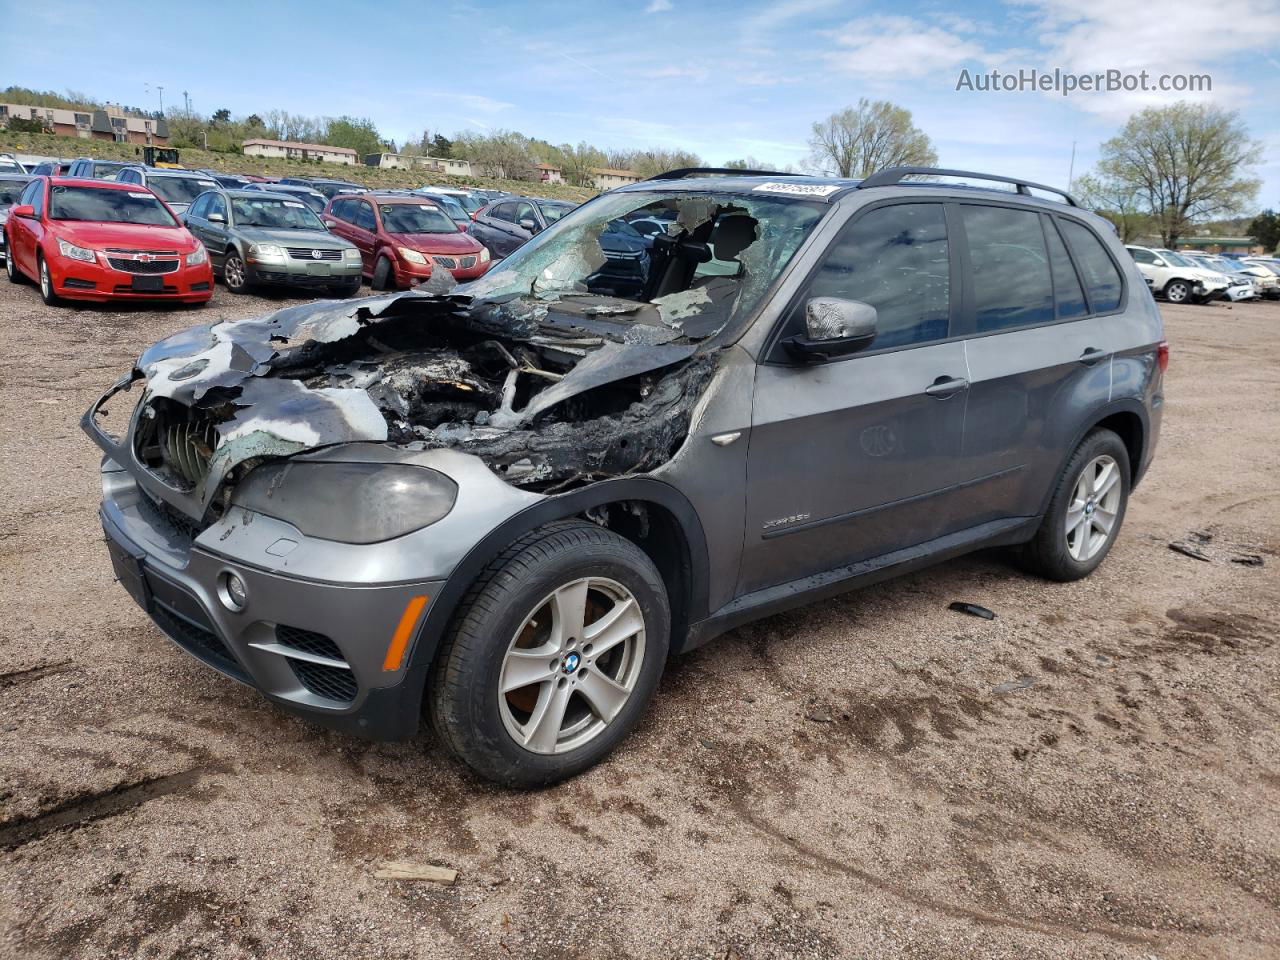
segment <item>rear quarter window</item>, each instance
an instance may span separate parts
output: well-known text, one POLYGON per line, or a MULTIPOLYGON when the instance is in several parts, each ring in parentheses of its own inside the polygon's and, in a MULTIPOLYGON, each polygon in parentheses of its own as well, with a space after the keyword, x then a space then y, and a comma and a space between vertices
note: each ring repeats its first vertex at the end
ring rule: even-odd
POLYGON ((1081 270, 1093 313, 1103 313, 1118 309, 1122 298, 1123 282, 1120 273, 1101 241, 1092 230, 1078 222, 1064 219, 1061 223, 1063 233, 1081 270))

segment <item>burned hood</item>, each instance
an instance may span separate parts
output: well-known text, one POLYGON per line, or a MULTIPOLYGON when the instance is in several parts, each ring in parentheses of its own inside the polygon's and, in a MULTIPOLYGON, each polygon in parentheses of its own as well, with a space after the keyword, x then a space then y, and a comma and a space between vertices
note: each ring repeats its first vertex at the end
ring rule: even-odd
MULTIPOLYGON (((665 371, 692 364, 709 371, 700 330, 719 309, 715 289, 692 291, 646 304, 575 293, 544 299, 515 297, 477 301, 449 290, 452 278, 440 270, 441 277, 413 291, 353 301, 326 301, 289 307, 263 317, 194 327, 159 341, 139 357, 134 374, 144 385, 135 451, 172 485, 186 485, 194 505, 204 510, 239 464, 352 441, 376 441, 476 451, 504 476, 553 480, 570 467, 530 464, 527 472, 512 465, 535 456, 539 440, 555 434, 568 444, 569 432, 585 422, 642 416, 634 407, 654 398, 665 371)), ((662 462, 641 450, 617 469, 662 462)), ((613 471, 604 458, 583 475, 613 471)), ((668 439, 660 459, 670 456, 668 439)))

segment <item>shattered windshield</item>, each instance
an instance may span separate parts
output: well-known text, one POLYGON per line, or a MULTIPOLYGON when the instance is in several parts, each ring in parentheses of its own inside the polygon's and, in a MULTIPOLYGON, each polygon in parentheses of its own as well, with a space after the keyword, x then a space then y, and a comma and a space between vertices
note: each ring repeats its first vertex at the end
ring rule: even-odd
MULTIPOLYGON (((664 321, 679 326, 690 336, 709 337, 731 321, 750 313, 825 212, 825 205, 813 201, 771 197, 624 192, 604 195, 577 210, 522 247, 464 290, 477 299, 521 297, 536 301, 568 302, 604 298, 658 306, 664 321), (663 223, 663 229, 646 237, 629 224, 634 219, 663 223)), ((586 313, 607 310, 621 318, 639 307, 585 306, 586 313)))

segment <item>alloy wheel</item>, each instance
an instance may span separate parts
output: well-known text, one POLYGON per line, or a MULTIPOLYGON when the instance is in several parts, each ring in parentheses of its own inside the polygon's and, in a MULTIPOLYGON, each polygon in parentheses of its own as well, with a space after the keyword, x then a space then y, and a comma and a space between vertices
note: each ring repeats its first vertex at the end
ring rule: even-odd
POLYGON ((1065 527, 1067 548, 1071 557, 1078 562, 1088 561, 1106 546, 1114 531, 1123 493, 1119 464, 1113 457, 1104 454, 1093 459, 1087 464, 1077 480, 1066 514, 1065 527))
POLYGON ((52 288, 51 277, 46 262, 41 260, 39 267, 39 280, 42 296, 47 300, 51 299, 52 293, 52 288))
POLYGON ((1175 282, 1170 284, 1166 291, 1166 298, 1172 303, 1183 303, 1188 297, 1189 291, 1186 285, 1181 282, 1175 282))
POLYGON ((228 256, 225 262, 224 269, 224 281, 227 287, 233 290, 238 290, 242 288, 245 282, 244 267, 243 263, 238 256, 228 256))
POLYGON ((560 754, 579 748, 601 734, 623 709, 636 687, 645 655, 645 622, 635 596, 617 581, 599 577, 585 577, 563 585, 544 598, 526 618, 512 640, 503 661, 498 684, 499 708, 506 731, 524 748, 538 754, 560 754))

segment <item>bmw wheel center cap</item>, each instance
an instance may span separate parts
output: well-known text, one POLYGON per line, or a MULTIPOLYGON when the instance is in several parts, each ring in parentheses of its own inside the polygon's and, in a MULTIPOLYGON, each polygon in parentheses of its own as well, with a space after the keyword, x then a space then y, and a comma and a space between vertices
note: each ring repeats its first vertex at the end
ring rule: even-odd
POLYGON ((579 667, 581 660, 580 655, 575 652, 571 652, 564 658, 563 665, 563 669, 566 674, 573 674, 579 667))

